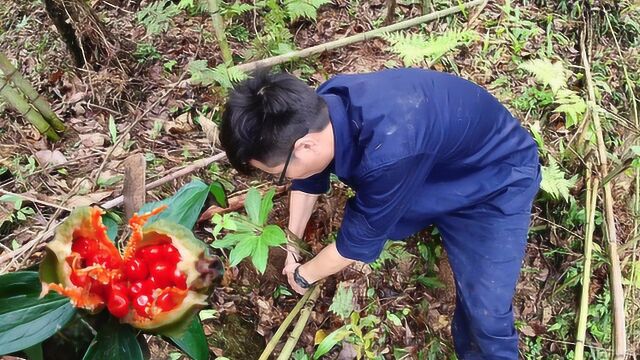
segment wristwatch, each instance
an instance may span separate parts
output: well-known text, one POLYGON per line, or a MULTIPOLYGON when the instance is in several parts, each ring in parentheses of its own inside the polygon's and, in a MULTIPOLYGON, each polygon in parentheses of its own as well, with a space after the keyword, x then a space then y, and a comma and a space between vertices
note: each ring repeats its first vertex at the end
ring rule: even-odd
POLYGON ((300 287, 304 289, 308 289, 312 284, 310 283, 300 275, 299 270, 299 269, 301 265, 300 265, 296 267, 294 271, 294 280, 300 287))

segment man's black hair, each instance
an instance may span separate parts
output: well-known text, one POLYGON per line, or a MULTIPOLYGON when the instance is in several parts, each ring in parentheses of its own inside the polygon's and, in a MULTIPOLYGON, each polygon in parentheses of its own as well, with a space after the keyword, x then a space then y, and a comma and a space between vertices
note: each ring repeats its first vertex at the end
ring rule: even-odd
POLYGON ((257 160, 271 167, 285 162, 287 156, 294 142, 309 132, 316 132, 324 129, 329 122, 328 112, 324 100, 310 87, 301 80, 287 73, 273 73, 267 70, 254 73, 252 77, 236 85, 230 94, 223 113, 219 138, 230 162, 234 168, 246 173, 251 169, 247 163, 251 160, 257 160))

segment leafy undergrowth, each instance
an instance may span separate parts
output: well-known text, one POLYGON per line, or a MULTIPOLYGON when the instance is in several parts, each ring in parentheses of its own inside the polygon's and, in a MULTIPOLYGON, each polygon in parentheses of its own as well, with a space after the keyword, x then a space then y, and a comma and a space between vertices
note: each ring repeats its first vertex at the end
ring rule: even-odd
MULTIPOLYGON (((520 351, 523 359, 572 359, 584 258, 586 164, 593 161, 596 136, 592 127, 583 125, 597 110, 602 120, 611 168, 620 170, 613 182, 617 231, 625 289, 629 354, 640 352, 640 310, 636 301, 640 287, 635 216, 637 207, 637 148, 633 148, 638 126, 634 100, 640 84, 639 69, 640 17, 638 6, 625 1, 614 4, 599 2, 590 7, 566 1, 548 2, 503 1, 487 5, 479 14, 473 9, 407 30, 281 66, 316 86, 334 73, 369 71, 408 65, 456 73, 489 89, 524 123, 538 143, 543 166, 543 189, 536 200, 528 248, 514 306, 521 336, 520 351), (588 105, 578 39, 588 18, 590 57, 598 105, 588 105)), ((50 144, 11 109, 0 106, 0 188, 46 202, 40 203, 3 195, 0 199, 0 256, 9 254, 0 265, 0 273, 28 268, 42 259, 42 248, 29 242, 44 233, 49 222, 62 220, 66 208, 102 202, 118 195, 123 185, 122 160, 136 151, 145 155, 148 183, 198 159, 216 153, 216 128, 226 88, 244 76, 222 63, 209 16, 196 1, 142 3, 142 10, 128 10, 97 1, 96 9, 111 32, 134 44, 135 51, 118 66, 79 71, 74 66, 39 1, 14 1, 0 3, 0 51, 20 62, 20 70, 50 102, 71 129, 58 144, 50 144), (142 117, 131 132, 126 127, 142 117), (108 158, 106 152, 122 137, 108 158)), ((322 346, 326 358, 371 358, 444 359, 453 357, 450 325, 455 299, 453 279, 436 229, 430 228, 402 243, 390 243, 376 264, 353 267, 326 281, 293 358, 308 359, 322 346)), ((229 41, 237 63, 258 59, 380 27, 387 13, 383 0, 271 1, 245 1, 223 6, 229 41)), ((216 251, 238 267, 229 267, 222 285, 214 291, 207 309, 200 313, 212 355, 234 359, 254 359, 300 297, 293 295, 281 273, 285 254, 277 247, 269 247, 269 264, 253 257, 237 262, 225 248, 216 251)), ((603 214, 597 211, 587 334, 588 358, 607 358, 612 347, 612 318, 607 247, 602 230, 603 214)), ((331 196, 323 197, 305 235, 313 253, 334 239, 349 190, 335 181, 331 196)), ((239 176, 224 163, 216 163, 191 174, 207 181, 219 180, 231 196, 243 193, 251 187, 271 188, 270 178, 239 176)), ((165 198, 190 181, 188 175, 147 193, 149 201, 165 198)), ((183 356, 167 343, 150 339, 151 358, 178 358, 183 356)), ((266 223, 286 226, 286 196, 276 196, 273 210, 266 223)), ((396 21, 420 15, 419 1, 398 1, 396 21)), ((216 224, 204 221, 195 228, 200 238, 213 244, 216 224)), ((77 349, 88 347, 74 326, 61 338, 74 339, 77 349)), ((458 2, 432 1, 436 11, 458 2)), ((45 350, 57 346, 58 337, 45 344, 45 350)), ((67 352, 81 357, 81 350, 67 352)))

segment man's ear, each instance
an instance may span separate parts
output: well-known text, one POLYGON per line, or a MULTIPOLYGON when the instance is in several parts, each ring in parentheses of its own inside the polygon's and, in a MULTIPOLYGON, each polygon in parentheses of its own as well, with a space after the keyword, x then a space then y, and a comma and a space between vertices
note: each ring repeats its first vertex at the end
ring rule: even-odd
POLYGON ((311 134, 307 134, 307 135, 297 141, 295 145, 295 152, 298 153, 299 151, 303 152, 307 152, 316 153, 318 150, 319 142, 317 138, 311 134))

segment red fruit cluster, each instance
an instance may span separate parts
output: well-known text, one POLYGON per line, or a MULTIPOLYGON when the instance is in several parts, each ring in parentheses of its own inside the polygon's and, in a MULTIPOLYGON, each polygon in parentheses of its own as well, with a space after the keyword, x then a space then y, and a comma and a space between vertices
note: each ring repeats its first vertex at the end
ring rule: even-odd
POLYGON ((73 269, 69 279, 76 286, 88 289, 90 293, 97 295, 104 300, 110 313, 119 318, 126 316, 133 307, 137 316, 149 318, 162 311, 168 311, 180 304, 186 293, 187 286, 185 274, 176 267, 181 258, 178 249, 169 242, 153 245, 137 249, 133 257, 123 262, 122 258, 118 252, 114 252, 107 247, 102 247, 99 242, 79 237, 74 240, 72 247, 72 254, 67 260, 73 269))

